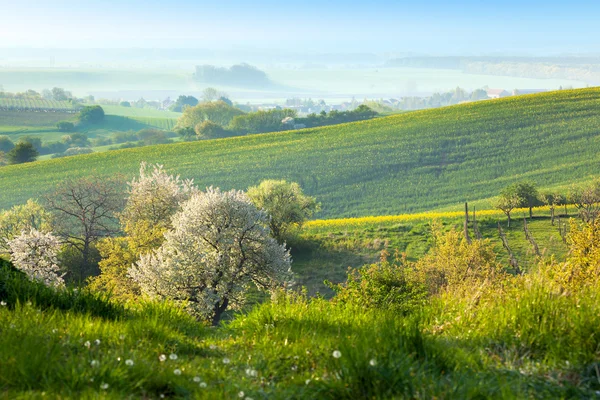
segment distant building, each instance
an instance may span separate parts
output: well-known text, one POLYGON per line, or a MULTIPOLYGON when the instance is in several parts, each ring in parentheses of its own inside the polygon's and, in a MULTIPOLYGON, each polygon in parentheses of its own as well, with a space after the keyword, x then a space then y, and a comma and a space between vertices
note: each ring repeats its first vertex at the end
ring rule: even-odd
POLYGON ((487 96, 492 99, 507 97, 511 95, 509 92, 503 89, 487 89, 486 92, 487 96))

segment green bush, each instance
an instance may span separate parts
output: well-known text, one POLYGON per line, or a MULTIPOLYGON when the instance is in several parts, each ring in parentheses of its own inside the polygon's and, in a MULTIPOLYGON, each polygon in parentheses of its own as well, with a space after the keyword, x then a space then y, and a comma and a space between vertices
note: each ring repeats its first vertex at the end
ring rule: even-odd
POLYGON ((62 121, 57 123, 57 127, 59 131, 64 132, 73 132, 75 129, 75 125, 71 122, 66 121, 62 121))
POLYGON ((328 284, 336 293, 334 301, 343 303, 359 305, 370 309, 379 309, 404 314, 412 311, 422 305, 427 296, 426 288, 417 278, 411 266, 407 264, 406 260, 397 255, 391 263, 387 258, 387 254, 382 252, 382 260, 378 263, 367 265, 357 269, 349 269, 346 283, 334 285, 328 284))

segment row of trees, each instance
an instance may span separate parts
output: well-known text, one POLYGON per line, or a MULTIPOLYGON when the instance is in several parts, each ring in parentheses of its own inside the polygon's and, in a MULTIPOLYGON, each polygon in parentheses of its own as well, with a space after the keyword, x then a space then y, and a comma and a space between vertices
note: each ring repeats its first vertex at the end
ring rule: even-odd
POLYGON ((141 295, 184 303, 195 316, 216 323, 226 309, 243 304, 246 290, 251 283, 264 290, 274 289, 291 279, 291 259, 285 241, 305 219, 320 208, 315 199, 304 195, 297 184, 280 181, 265 181, 245 192, 232 190, 226 192, 213 187, 201 192, 191 181, 168 174, 162 167, 143 163, 138 177, 128 183, 127 196, 122 195, 125 187, 122 179, 88 178, 66 181, 42 199, 42 204, 32 201, 0 214, 0 250, 9 253, 13 262, 33 279, 60 286, 64 279, 79 282, 87 280, 93 290, 110 291, 119 299, 132 299, 141 295))
POLYGON ((187 140, 196 139, 208 139, 287 130, 299 127, 312 127, 350 122, 374 118, 378 114, 363 104, 354 110, 345 112, 333 111, 329 113, 311 114, 303 118, 298 118, 296 111, 289 109, 276 109, 265 111, 250 112, 246 113, 228 103, 222 99, 211 102, 204 102, 192 107, 185 108, 176 128, 177 132, 187 140))
POLYGON ((573 185, 566 194, 559 191, 552 191, 540 192, 534 182, 521 182, 508 186, 502 190, 501 194, 494 200, 494 206, 499 209, 507 216, 508 222, 510 228, 511 216, 512 211, 517 208, 528 208, 530 218, 533 217, 533 207, 547 205, 550 209, 552 226, 554 223, 557 207, 564 205, 571 204, 577 208, 580 217, 583 221, 588 223, 593 222, 600 216, 600 180, 597 179, 588 184, 578 185, 573 185))

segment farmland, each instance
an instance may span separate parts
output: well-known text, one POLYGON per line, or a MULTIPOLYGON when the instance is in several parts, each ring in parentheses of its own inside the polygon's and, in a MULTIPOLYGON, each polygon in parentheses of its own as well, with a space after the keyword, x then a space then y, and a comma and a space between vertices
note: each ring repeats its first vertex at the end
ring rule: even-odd
POLYGON ((118 172, 133 177, 141 160, 162 163, 171 171, 195 179, 200 186, 214 185, 223 188, 245 188, 267 178, 282 178, 300 183, 306 191, 323 203, 321 218, 403 214, 454 206, 462 202, 486 199, 497 194, 501 188, 516 181, 527 179, 534 181, 542 188, 564 186, 588 180, 597 173, 600 144, 599 125, 600 89, 594 88, 559 92, 467 104, 439 109, 414 112, 355 123, 311 129, 188 143, 154 146, 4 167, 0 172, 0 207, 5 208, 45 192, 65 176, 77 177, 93 173, 109 176, 118 172))
MULTIPOLYGON (((146 109, 139 109, 117 106, 102 106, 106 114, 105 120, 99 125, 81 127, 77 130, 91 138, 95 138, 107 136, 114 132, 133 131, 149 128, 159 129, 169 131, 175 127, 179 113, 146 109)), ((19 109, 20 111, 4 109, 0 105, 0 134, 7 135, 14 141, 23 136, 36 136, 41 138, 44 143, 60 140, 64 133, 58 131, 56 124, 61 121, 76 121, 77 114, 73 112, 67 112, 63 109, 55 109, 48 112, 19 109)), ((43 101, 46 107, 53 104, 60 105, 64 102, 43 101)), ((0 101, 24 101, 11 99, 0 99, 0 101)))
POLYGON ((78 110, 73 105, 73 104, 67 101, 60 101, 40 99, 25 98, 21 99, 9 98, 0 98, 0 110, 36 111, 51 112, 70 112, 74 113, 78 110))

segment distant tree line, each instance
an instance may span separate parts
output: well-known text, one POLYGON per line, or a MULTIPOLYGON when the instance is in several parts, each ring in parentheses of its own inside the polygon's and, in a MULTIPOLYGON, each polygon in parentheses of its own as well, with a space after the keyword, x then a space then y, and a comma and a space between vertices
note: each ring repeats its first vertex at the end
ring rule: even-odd
POLYGON ((228 99, 221 98, 215 101, 204 101, 192 107, 185 108, 176 128, 176 132, 186 140, 219 138, 226 137, 262 133, 321 126, 370 119, 375 117, 379 114, 363 104, 353 111, 333 111, 329 113, 311 114, 305 117, 298 117, 295 110, 278 108, 247 113, 232 105, 228 99))
POLYGON ((198 81, 210 84, 218 84, 231 86, 254 87, 264 87, 272 84, 266 73, 251 65, 243 63, 242 64, 234 65, 229 68, 216 67, 212 65, 202 65, 196 66, 196 70, 194 76, 198 81))

